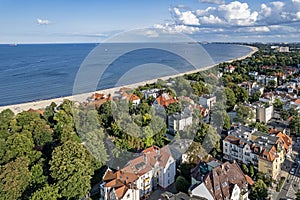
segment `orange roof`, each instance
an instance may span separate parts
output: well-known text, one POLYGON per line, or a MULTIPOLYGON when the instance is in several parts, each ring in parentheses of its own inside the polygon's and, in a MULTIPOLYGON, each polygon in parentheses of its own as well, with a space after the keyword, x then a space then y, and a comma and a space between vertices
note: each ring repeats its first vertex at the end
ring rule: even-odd
POLYGON ((34 112, 39 114, 42 115, 44 114, 44 111, 40 109, 36 110, 35 110, 31 108, 27 111, 31 113, 34 112))
POLYGON ((290 146, 291 144, 292 146, 292 138, 289 136, 281 132, 279 132, 276 136, 283 142, 284 146, 285 149, 287 150, 290 146))
POLYGON ((275 129, 270 129, 269 132, 271 134, 276 134, 280 132, 279 130, 275 129))
POLYGON ((94 93, 91 97, 91 98, 96 100, 97 99, 101 99, 105 98, 106 95, 104 94, 94 93))
POLYGON ((103 177, 103 181, 107 181, 112 180, 116 178, 116 174, 115 173, 114 174, 112 170, 108 169, 108 171, 107 169, 103 177))
POLYGON ((247 175, 245 175, 247 181, 250 186, 251 186, 255 183, 251 177, 247 175))
POLYGON ((120 199, 124 196, 128 189, 128 186, 127 188, 124 184, 123 186, 115 190, 116 195, 118 199, 120 199))
POLYGON ((294 101, 296 104, 300 104, 300 99, 298 99, 294 101))
POLYGON ((157 97, 156 100, 159 105, 162 106, 166 107, 170 105, 171 104, 178 102, 179 101, 175 99, 170 95, 166 93, 163 93, 163 94, 157 97))
POLYGON ((131 101, 140 100, 140 98, 136 95, 132 93, 133 94, 128 94, 127 92, 123 92, 122 96, 125 97, 126 101, 131 101))

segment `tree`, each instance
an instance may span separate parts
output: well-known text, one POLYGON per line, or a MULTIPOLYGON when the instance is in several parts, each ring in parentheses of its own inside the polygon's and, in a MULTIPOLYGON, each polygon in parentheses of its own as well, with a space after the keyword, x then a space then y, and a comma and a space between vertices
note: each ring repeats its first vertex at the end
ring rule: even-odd
POLYGON ((254 117, 254 112, 251 110, 252 109, 246 106, 241 106, 243 105, 239 106, 238 110, 237 111, 237 115, 236 120, 241 123, 245 124, 249 124, 252 120, 254 117))
POLYGON ((45 108, 43 115, 44 118, 51 127, 53 127, 55 124, 54 116, 55 114, 55 108, 57 107, 56 103, 52 102, 50 105, 45 108))
POLYGON ((231 126, 230 117, 226 111, 225 113, 224 122, 224 126, 222 127, 226 130, 229 130, 231 126))
POLYGON ((31 196, 30 200, 56 200, 61 197, 59 194, 59 192, 58 187, 53 186, 55 185, 50 185, 46 184, 44 187, 37 191, 31 196))
POLYGON ((33 139, 36 146, 43 146, 51 142, 52 142, 52 132, 53 132, 49 125, 44 120, 40 119, 35 121, 35 126, 33 131, 32 134, 33 139))
POLYGON ((179 192, 182 192, 187 193, 188 191, 188 189, 190 185, 188 181, 182 176, 178 176, 176 179, 175 186, 176 186, 176 190, 179 192))
POLYGON ((259 90, 255 92, 251 97, 251 101, 254 102, 258 101, 261 96, 262 95, 260 91, 259 90))
POLYGON ((251 163, 249 167, 249 173, 251 177, 253 177, 255 172, 254 171, 254 167, 252 163, 251 163))
POLYGON ((300 200, 300 190, 298 190, 298 192, 296 194, 296 200, 300 200))
POLYGON ((0 140, 1 138, 6 139, 8 137, 9 133, 9 129, 10 121, 13 119, 14 115, 14 113, 9 109, 5 109, 7 110, 3 110, 0 114, 0 140))
POLYGON ((146 148, 152 146, 154 143, 155 142, 153 138, 153 133, 152 129, 148 126, 147 125, 144 129, 145 138, 144 136, 143 141, 145 144, 145 146, 146 148))
POLYGON ((271 80, 268 82, 268 86, 267 87, 271 88, 269 89, 274 89, 276 87, 277 83, 275 80, 271 80))
POLYGON ((237 100, 234 92, 228 87, 226 87, 225 90, 227 102, 226 103, 227 106, 226 107, 227 111, 229 111, 233 109, 236 104, 236 100, 237 100))
POLYGON ((269 128, 268 127, 265 123, 255 122, 251 124, 250 123, 250 127, 256 128, 258 131, 264 132, 268 133, 269 132, 269 128))
POLYGON ((22 195, 22 194, 30 183, 31 179, 31 174, 28 168, 29 163, 29 159, 25 157, 20 157, 13 161, 8 163, 3 166, 1 166, 0 171, 0 199, 3 200, 12 200, 19 199, 22 195))
POLYGON ((41 153, 34 150, 34 145, 33 140, 29 131, 24 131, 20 133, 11 134, 13 135, 9 136, 6 142, 7 148, 5 154, 0 162, 0 163, 7 162, 19 157, 26 156, 30 159, 31 163, 39 159, 41 155, 41 153))
POLYGON ((280 109, 282 108, 283 104, 283 102, 278 98, 276 98, 273 105, 274 105, 275 108, 280 109))
POLYGON ((242 165, 242 169, 245 174, 248 174, 249 172, 249 170, 246 164, 243 163, 242 165))
POLYGON ((290 121, 289 126, 291 130, 291 132, 297 134, 295 135, 300 136, 300 117, 298 116, 293 116, 292 120, 290 121))
POLYGON ((76 142, 70 141, 65 141, 62 145, 55 148, 52 154, 52 160, 49 162, 50 166, 51 177, 53 178, 59 189, 59 193, 65 198, 74 198, 79 199, 83 197, 87 194, 90 189, 90 180, 93 173, 91 163, 92 157, 88 151, 80 144, 76 142))
POLYGON ((265 200, 268 196, 268 189, 267 185, 262 181, 264 180, 258 179, 256 183, 251 187, 251 192, 249 196, 251 200, 265 200))

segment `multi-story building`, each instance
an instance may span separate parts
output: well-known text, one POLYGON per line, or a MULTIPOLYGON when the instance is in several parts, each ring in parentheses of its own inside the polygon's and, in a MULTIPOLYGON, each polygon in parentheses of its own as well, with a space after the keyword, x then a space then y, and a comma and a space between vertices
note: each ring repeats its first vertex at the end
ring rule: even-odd
POLYGON ((172 115, 168 116, 168 129, 174 131, 178 131, 183 130, 188 126, 192 124, 192 114, 189 110, 185 109, 185 111, 180 113, 176 113, 172 115))
POLYGON ((172 155, 170 150, 168 146, 160 148, 155 146, 149 148, 144 150, 141 155, 134 159, 129 161, 122 169, 115 171, 108 169, 105 174, 103 178, 103 182, 100 186, 100 200, 138 200, 142 198, 147 198, 151 194, 152 190, 159 186, 165 188, 172 184, 175 180, 176 168, 176 162, 172 155))
POLYGON ((273 116, 274 109, 273 105, 256 104, 256 119, 257 121, 267 123, 273 116))
POLYGON ((223 141, 223 148, 224 158, 230 160, 238 160, 246 164, 252 163, 259 171, 270 175, 273 179, 277 178, 281 168, 281 164, 284 160, 286 156, 290 154, 292 146, 292 139, 287 135, 281 132, 275 135, 271 135, 263 132, 255 131, 256 132, 246 134, 242 133, 233 135, 229 134, 223 141))
POLYGON ((252 185, 253 183, 252 179, 248 176, 243 173, 239 166, 236 162, 231 163, 229 162, 219 164, 210 170, 207 168, 208 172, 206 174, 204 169, 206 169, 205 165, 199 165, 191 171, 192 175, 196 174, 196 178, 195 176, 194 179, 198 179, 198 174, 200 173, 204 173, 201 180, 190 188, 190 195, 193 197, 199 197, 205 198, 211 200, 228 200, 226 199, 235 200, 248 200, 248 185, 252 185), (198 171, 199 173, 194 173, 198 171))
POLYGON ((216 102, 216 96, 206 95, 204 95, 200 97, 199 100, 199 104, 209 109, 210 111, 211 109, 214 105, 216 102))

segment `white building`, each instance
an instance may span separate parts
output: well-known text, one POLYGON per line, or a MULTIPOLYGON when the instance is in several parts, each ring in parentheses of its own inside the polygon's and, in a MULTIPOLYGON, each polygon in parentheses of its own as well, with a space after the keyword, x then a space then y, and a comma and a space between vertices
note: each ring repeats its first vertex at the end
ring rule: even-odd
POLYGON ((186 127, 192 124, 192 113, 186 109, 185 108, 185 112, 180 113, 176 113, 172 115, 168 116, 168 129, 172 130, 173 131, 178 131, 186 129, 186 127))
POLYGON ((199 104, 209 109, 209 110, 213 107, 216 102, 216 96, 204 95, 200 97, 199 100, 199 104))
POLYGON ((103 178, 103 182, 100 186, 100 200, 138 200, 141 198, 146 198, 150 195, 153 190, 159 186, 163 188, 166 188, 171 185, 175 180, 176 168, 176 160, 174 159, 168 146, 160 148, 155 146, 149 148, 144 150, 139 157, 129 161, 123 168, 114 172, 110 169, 107 170, 103 178))
POLYGON ((273 105, 268 105, 268 106, 261 104, 257 104, 256 107, 256 120, 260 122, 264 122, 267 123, 273 116, 274 109, 273 105))

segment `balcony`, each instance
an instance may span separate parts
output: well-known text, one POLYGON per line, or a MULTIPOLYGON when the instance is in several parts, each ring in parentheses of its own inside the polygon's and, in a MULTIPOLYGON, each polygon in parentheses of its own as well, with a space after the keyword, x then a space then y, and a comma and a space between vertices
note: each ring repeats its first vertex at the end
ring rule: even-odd
POLYGON ((144 190, 148 190, 150 188, 150 184, 146 184, 148 185, 144 185, 143 188, 144 190))
POLYGON ((149 182, 151 178, 149 177, 144 179, 143 178, 143 182, 149 182))

